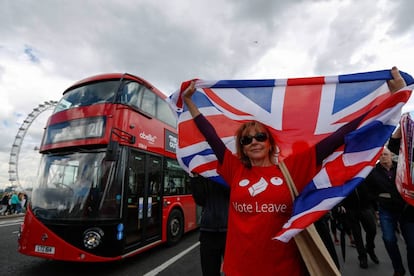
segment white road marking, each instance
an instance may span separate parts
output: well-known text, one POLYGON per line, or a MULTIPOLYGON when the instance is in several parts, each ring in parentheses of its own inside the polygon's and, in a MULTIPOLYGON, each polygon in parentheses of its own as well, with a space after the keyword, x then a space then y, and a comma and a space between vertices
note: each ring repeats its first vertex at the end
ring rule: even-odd
POLYGON ((23 220, 24 219, 14 219, 12 220, 0 220, 0 227, 4 227, 9 226, 18 225, 22 224, 23 220))
POLYGON ((179 254, 168 260, 156 268, 151 271, 150 271, 143 276, 154 276, 156 275, 171 265, 186 254, 192 250, 199 245, 199 242, 195 243, 195 244, 183 251, 179 254))

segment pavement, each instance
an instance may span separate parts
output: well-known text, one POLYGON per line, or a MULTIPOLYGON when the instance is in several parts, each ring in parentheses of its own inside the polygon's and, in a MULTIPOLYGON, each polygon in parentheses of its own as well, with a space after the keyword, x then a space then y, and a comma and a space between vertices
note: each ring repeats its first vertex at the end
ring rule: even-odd
MULTIPOLYGON (((350 246, 349 240, 347 240, 347 243, 345 255, 345 260, 343 259, 340 246, 338 244, 336 247, 337 254, 340 261, 341 268, 341 272, 343 276, 390 276, 394 274, 394 271, 392 267, 391 261, 385 249, 384 244, 382 238, 382 233, 380 228, 378 227, 376 236, 375 241, 376 246, 375 251, 380 263, 376 264, 368 257, 368 269, 363 269, 359 267, 359 263, 358 256, 356 248, 350 246)), ((400 250, 402 256, 405 269, 408 271, 407 263, 405 243, 400 235, 398 235, 398 242, 400 250)), ((407 271, 406 275, 410 275, 407 271)))

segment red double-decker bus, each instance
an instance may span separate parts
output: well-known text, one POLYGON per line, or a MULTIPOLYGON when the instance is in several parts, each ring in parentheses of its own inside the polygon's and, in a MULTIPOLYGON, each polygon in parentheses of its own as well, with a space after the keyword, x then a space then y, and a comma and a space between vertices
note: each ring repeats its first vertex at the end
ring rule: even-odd
POLYGON ((44 258, 69 261, 94 262, 118 260, 138 253, 165 242, 172 244, 177 243, 184 233, 197 227, 196 208, 189 186, 189 176, 180 167, 175 157, 175 150, 177 142, 175 116, 165 100, 166 96, 145 80, 129 74, 104 74, 82 80, 67 89, 48 120, 40 150, 41 158, 38 181, 33 188, 32 197, 20 231, 18 249, 20 253, 44 258))

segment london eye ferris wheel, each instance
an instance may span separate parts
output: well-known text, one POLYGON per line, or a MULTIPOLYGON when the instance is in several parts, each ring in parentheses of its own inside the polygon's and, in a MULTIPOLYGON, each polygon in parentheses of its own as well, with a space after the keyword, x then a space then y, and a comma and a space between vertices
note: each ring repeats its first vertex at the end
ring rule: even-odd
POLYGON ((20 155, 24 139, 29 129, 32 124, 42 113, 55 107, 57 103, 57 101, 50 100, 40 104, 32 110, 32 112, 28 115, 20 126, 16 135, 13 143, 11 148, 9 160, 9 170, 8 172, 9 176, 9 180, 12 186, 16 186, 17 187, 22 188, 19 178, 19 155, 20 155))

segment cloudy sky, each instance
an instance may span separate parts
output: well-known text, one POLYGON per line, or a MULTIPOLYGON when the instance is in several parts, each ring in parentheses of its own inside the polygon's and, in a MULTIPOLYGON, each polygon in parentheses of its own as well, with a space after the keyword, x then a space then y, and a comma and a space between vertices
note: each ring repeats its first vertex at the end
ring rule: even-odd
MULTIPOLYGON (((95 74, 111 72, 126 72, 143 77, 169 95, 185 80, 197 77, 204 79, 279 78, 342 74, 387 69, 395 65, 401 70, 414 75, 414 0, 253 0, 187 0, 104 0, 41 0, 5 0, 0 3, 0 188, 10 185, 8 178, 10 151, 19 127, 36 106, 45 101, 59 99, 64 89, 78 80, 95 74)), ((31 125, 25 137, 19 156, 18 170, 21 184, 28 187, 35 178, 39 156, 34 147, 39 145, 44 125, 51 111, 44 111, 31 125)))

